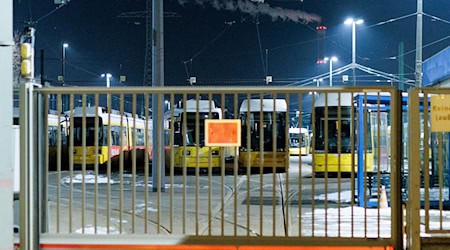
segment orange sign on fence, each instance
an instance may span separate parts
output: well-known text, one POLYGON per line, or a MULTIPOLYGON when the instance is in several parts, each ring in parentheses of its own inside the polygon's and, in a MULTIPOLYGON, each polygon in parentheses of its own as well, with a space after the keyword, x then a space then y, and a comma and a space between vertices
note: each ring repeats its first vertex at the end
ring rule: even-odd
POLYGON ((241 121, 238 119, 223 119, 219 120, 215 119, 205 119, 205 146, 232 146, 239 147, 241 144, 241 121))

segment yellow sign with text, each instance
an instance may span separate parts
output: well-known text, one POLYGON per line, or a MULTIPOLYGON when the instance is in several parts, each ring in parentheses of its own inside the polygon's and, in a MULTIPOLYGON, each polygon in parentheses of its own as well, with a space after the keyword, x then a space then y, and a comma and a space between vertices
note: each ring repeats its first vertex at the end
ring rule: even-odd
POLYGON ((450 132, 450 95, 437 95, 435 96, 431 96, 431 132, 450 132))
POLYGON ((241 121, 238 119, 219 119, 221 120, 213 119, 205 119, 205 146, 234 146, 239 147, 241 144, 241 121))

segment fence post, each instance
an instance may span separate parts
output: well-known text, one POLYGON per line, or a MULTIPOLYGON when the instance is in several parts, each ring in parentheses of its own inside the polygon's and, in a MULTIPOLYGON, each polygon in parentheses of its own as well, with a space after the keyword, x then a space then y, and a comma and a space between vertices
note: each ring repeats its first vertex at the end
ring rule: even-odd
POLYGON ((391 175, 391 196, 390 194, 391 204, 392 223, 391 226, 392 238, 394 241, 395 249, 403 249, 403 233, 402 229, 403 223, 402 195, 401 191, 402 187, 402 153, 402 131, 403 127, 402 118, 402 91, 394 90, 391 95, 392 96, 391 109, 391 175))
MULTIPOLYGON (((33 95, 33 100, 36 105, 35 110, 37 111, 34 120, 36 121, 36 125, 34 129, 35 133, 36 143, 35 142, 36 147, 34 152, 36 161, 36 167, 35 165, 36 175, 36 184, 37 188, 38 214, 40 233, 44 233, 48 232, 48 220, 47 222, 48 214, 47 181, 46 174, 47 176, 47 169, 48 167, 45 160, 48 153, 46 146, 46 138, 45 134, 47 133, 46 127, 45 125, 48 118, 48 109, 45 105, 43 95, 35 92, 33 95)), ((60 129, 59 126, 59 120, 58 123, 58 129, 60 129)))
POLYGON ((408 168, 409 172, 408 184, 407 217, 408 234, 407 245, 408 249, 414 250, 421 248, 420 237, 420 151, 419 147, 420 143, 420 112, 419 105, 420 107, 419 93, 420 89, 414 89, 409 91, 409 99, 408 104, 409 108, 408 112, 409 116, 409 131, 408 135, 409 139, 409 150, 408 154, 409 164, 408 168))
POLYGON ((20 205, 20 244, 22 250, 35 249, 39 249, 39 218, 38 220, 39 210, 37 177, 36 164, 37 160, 36 153, 36 122, 35 115, 37 110, 35 106, 36 100, 35 100, 33 91, 36 84, 32 82, 28 82, 21 85, 20 92, 20 116, 19 120, 20 126, 20 205))

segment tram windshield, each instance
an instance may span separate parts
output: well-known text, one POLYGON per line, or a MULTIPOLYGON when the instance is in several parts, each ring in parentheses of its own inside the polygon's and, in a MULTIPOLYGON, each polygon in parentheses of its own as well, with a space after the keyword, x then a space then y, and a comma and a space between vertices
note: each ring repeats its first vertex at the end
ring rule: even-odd
POLYGON ((307 134, 303 133, 290 133, 290 147, 293 148, 304 147, 308 146, 307 134))
MULTIPOLYGON (((205 129, 205 120, 208 119, 219 119, 221 115, 217 112, 212 112, 210 117, 209 112, 198 112, 199 121, 198 125, 199 125, 198 133, 199 131, 199 145, 202 146, 204 145, 205 135, 204 133, 205 129)), ((188 112, 186 116, 186 127, 188 131, 191 131, 192 141, 196 142, 197 138, 196 136, 197 130, 196 126, 197 122, 197 113, 195 112, 188 112)), ((183 121, 183 117, 181 115, 181 121, 183 121)))
POLYGON ((250 126, 250 138, 251 144, 250 146, 251 150, 257 151, 260 150, 260 139, 264 140, 263 141, 263 145, 264 151, 273 151, 273 137, 275 134, 276 140, 276 149, 285 149, 286 136, 285 132, 286 122, 286 113, 282 112, 277 112, 274 117, 272 112, 263 112, 263 117, 261 117, 260 112, 251 112, 249 119, 250 123, 248 125, 247 113, 241 113, 242 129, 241 131, 242 135, 242 142, 244 147, 246 147, 247 139, 247 127, 250 126), (262 139, 260 137, 262 131, 262 139))
MULTIPOLYGON (((74 120, 74 125, 73 129, 74 137, 74 146, 82 146, 83 144, 83 132, 85 132, 86 144, 86 146, 94 146, 95 144, 95 117, 86 117, 86 127, 84 131, 82 126, 83 122, 83 118, 79 117, 75 117, 74 120)), ((102 124, 102 119, 100 116, 98 119, 98 126, 97 130, 99 143, 98 146, 107 145, 106 140, 106 136, 102 136, 104 135, 104 130, 102 124)))
MULTIPOLYGON (((357 119, 355 117, 355 122, 353 127, 356 131, 352 131, 351 108, 342 107, 340 121, 337 116, 337 109, 331 106, 328 111, 328 117, 325 117, 323 108, 316 108, 316 128, 315 128, 317 136, 314 136, 315 144, 315 150, 325 150, 325 144, 329 145, 327 148, 329 153, 338 153, 338 149, 339 137, 340 139, 340 153, 351 153, 352 144, 351 137, 354 132, 354 139, 353 143, 355 151, 357 147, 358 127, 356 123, 357 119)), ((372 136, 368 136, 364 138, 365 150, 370 151, 372 150, 372 136)), ((364 134, 371 135, 370 117, 367 115, 367 125, 364 126, 366 130, 364 134)))

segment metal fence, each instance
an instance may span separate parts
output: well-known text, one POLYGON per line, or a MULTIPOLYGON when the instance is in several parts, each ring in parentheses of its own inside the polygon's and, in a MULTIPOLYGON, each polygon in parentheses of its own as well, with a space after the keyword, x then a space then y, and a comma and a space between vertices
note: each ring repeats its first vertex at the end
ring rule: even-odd
MULTIPOLYGON (((92 243, 96 236, 104 241, 114 240, 126 243, 137 237, 152 245, 156 239, 164 239, 165 244, 201 244, 252 245, 331 245, 402 246, 401 152, 401 109, 400 96, 394 88, 357 88, 232 87, 204 88, 42 88, 28 84, 21 89, 22 161, 21 198, 21 245, 31 247, 44 238, 49 242, 62 236, 92 243), (238 119, 241 123, 241 147, 205 146, 204 119, 238 119), (289 133, 289 127, 307 128, 307 133, 299 134, 289 133), (80 239, 78 235, 95 235, 80 239), (57 105, 51 103, 56 97, 57 105)), ((223 136, 234 136, 224 131, 223 136)))
POLYGON ((448 124, 443 129, 438 127, 438 123, 449 121, 447 116, 449 112, 448 101, 449 89, 427 88, 422 88, 409 91, 409 155, 409 183, 408 218, 407 223, 408 227, 408 243, 411 249, 420 249, 421 243, 421 238, 433 236, 447 237, 450 230, 450 223, 448 223, 448 209, 450 204, 449 189, 449 180, 450 176, 449 167, 449 141, 448 124), (433 122, 436 129, 433 128, 433 122))

